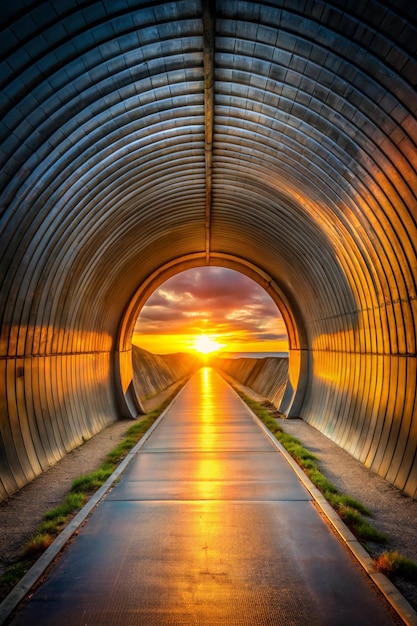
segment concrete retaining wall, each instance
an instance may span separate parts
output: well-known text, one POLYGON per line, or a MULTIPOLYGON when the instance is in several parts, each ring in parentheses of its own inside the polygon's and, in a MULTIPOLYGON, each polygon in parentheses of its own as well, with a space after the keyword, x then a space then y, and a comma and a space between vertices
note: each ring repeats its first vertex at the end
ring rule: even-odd
POLYGON ((136 346, 133 346, 133 367, 134 373, 133 382, 136 394, 141 401, 151 397, 160 392, 181 379, 197 368, 198 362, 190 356, 182 353, 163 355, 154 355, 136 346))
POLYGON ((262 359, 248 358, 226 359, 217 359, 215 363, 216 367, 226 372, 239 382, 244 385, 249 387, 279 408, 284 393, 288 375, 288 359, 268 357, 262 359))

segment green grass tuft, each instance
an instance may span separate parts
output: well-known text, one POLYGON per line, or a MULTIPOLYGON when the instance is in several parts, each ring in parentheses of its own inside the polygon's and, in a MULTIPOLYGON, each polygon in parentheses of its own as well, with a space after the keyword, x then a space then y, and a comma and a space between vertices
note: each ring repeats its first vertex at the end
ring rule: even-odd
POLYGON ((362 541, 371 541, 377 543, 385 544, 389 541, 386 536, 374 527, 366 520, 362 516, 359 511, 343 504, 339 504, 336 508, 336 510, 340 516, 345 522, 356 536, 362 541))
POLYGON ((53 541, 54 537, 47 533, 43 533, 38 531, 26 544, 23 550, 24 557, 35 557, 43 552, 50 546, 53 541))
POLYGON ((335 509, 342 506, 348 507, 357 511, 363 515, 370 517, 373 515, 360 501, 345 494, 341 494, 336 491, 331 494, 332 503, 335 509))
POLYGON ((37 529, 39 533, 46 534, 57 534, 67 522, 67 516, 61 515, 52 519, 46 520, 39 525, 37 529))
POLYGON ((28 564, 24 561, 20 561, 8 567, 7 571, 4 573, 0 579, 0 584, 5 585, 12 587, 16 585, 17 583, 24 575, 29 568, 28 564))
POLYGON ((85 498, 84 494, 76 493, 69 493, 66 498, 62 504, 47 512, 44 516, 44 520, 54 520, 57 518, 66 517, 72 513, 76 510, 81 508, 85 502, 85 498))
POLYGON ((382 572, 387 575, 398 575, 411 582, 417 581, 417 564, 413 561, 402 555, 397 551, 388 551, 390 552, 385 552, 378 557, 375 562, 377 570, 382 572))
POLYGON ((84 495, 88 495, 94 492, 106 482, 114 470, 114 466, 109 463, 104 464, 98 469, 89 474, 83 475, 75 479, 72 483, 71 490, 72 494, 84 495))

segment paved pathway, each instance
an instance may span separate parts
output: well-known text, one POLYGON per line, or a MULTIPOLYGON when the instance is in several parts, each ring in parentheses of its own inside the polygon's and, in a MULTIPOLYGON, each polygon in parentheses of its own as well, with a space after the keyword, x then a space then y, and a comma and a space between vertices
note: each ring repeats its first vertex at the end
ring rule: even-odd
POLYGON ((226 626, 286 625, 333 626, 390 625, 394 622, 371 584, 320 517, 309 495, 287 463, 253 419, 245 406, 217 373, 206 368, 199 371, 182 391, 164 418, 129 465, 119 482, 103 501, 43 584, 12 622, 13 626, 89 626, 188 625, 226 626))

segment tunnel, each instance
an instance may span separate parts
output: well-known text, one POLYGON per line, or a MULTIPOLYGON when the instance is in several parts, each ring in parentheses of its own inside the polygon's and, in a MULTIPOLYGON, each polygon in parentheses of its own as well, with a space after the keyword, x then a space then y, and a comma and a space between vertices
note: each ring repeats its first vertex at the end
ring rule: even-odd
POLYGON ((234 269, 254 279, 271 295, 284 317, 290 342, 289 377, 280 409, 287 418, 302 418, 408 496, 417 497, 416 321, 417 231, 417 4, 406 0, 278 0, 260 1, 230 0, 13 0, 0 6, 1 32, 1 213, 0 500, 9 497, 87 439, 118 419, 137 416, 141 407, 132 385, 132 329, 143 305, 159 284, 185 269, 209 265, 234 269))

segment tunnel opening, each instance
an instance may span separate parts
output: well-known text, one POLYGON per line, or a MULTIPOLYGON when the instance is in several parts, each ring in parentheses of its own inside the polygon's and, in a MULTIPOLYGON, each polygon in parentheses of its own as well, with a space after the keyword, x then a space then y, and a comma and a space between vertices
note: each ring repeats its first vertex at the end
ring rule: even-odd
POLYGON ((132 341, 133 371, 133 380, 137 395, 142 399, 159 390, 161 385, 169 385, 184 374, 188 355, 190 370, 197 363, 213 366, 228 372, 243 384, 251 387, 277 407, 281 404, 288 377, 288 336, 284 320, 276 304, 268 293, 253 280, 235 270, 213 266, 203 266, 181 272, 162 284, 150 297, 141 310, 135 325, 132 341), (159 382, 160 367, 151 368, 145 364, 149 359, 143 350, 163 358, 161 364, 167 375, 159 382), (145 362, 142 368, 141 359, 145 362))
MULTIPOLYGON (((300 337, 304 336, 282 292, 270 277, 254 266, 241 260, 224 255, 208 266, 199 259, 181 259, 160 270, 138 289, 124 316, 121 326, 117 373, 126 416, 134 417, 143 411, 143 398, 158 387, 157 376, 150 374, 150 366, 142 349, 158 356, 184 352, 198 354, 198 342, 203 334, 218 347, 213 363, 258 386, 268 399, 286 416, 293 416, 294 399, 301 405, 307 373, 305 361, 301 371, 301 357, 304 353, 300 348, 300 337), (274 378, 278 371, 255 375, 255 362, 267 356, 276 365, 280 362, 279 375, 274 378), (222 300, 227 303, 228 311, 224 317, 213 320, 214 306, 222 300), (251 296, 258 317, 248 315, 249 308, 242 310, 251 296), (182 323, 183 333, 172 333, 176 318, 177 325, 182 323), (237 356, 247 361, 239 374, 237 356), (200 298, 202 307, 197 307, 196 298, 200 298), (232 305, 234 293, 234 302, 238 301, 240 308, 232 305), (177 294, 182 290, 183 301, 177 294), (145 364, 141 368, 141 358, 145 364)), ((185 372, 183 363, 178 371, 185 372)), ((164 361, 174 360, 172 356, 164 361)))

